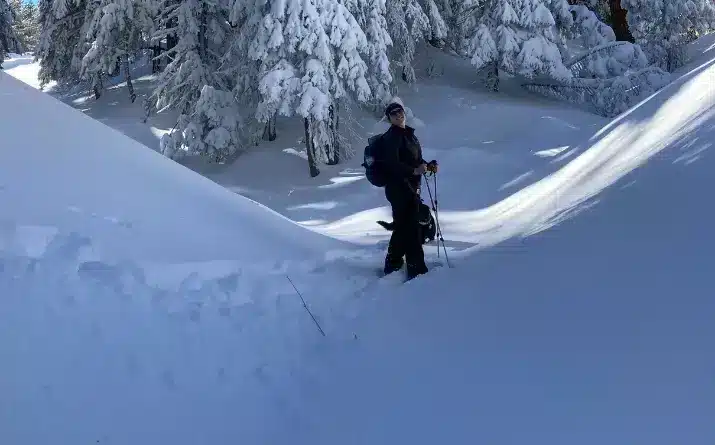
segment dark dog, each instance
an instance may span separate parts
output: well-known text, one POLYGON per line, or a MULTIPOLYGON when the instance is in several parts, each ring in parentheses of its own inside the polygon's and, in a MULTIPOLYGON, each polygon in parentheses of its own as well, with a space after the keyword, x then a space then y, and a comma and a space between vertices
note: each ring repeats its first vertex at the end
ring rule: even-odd
MULTIPOLYGON (((423 243, 425 244, 434 240, 436 236, 436 225, 435 220, 429 207, 425 204, 421 202, 419 213, 419 220, 423 243)), ((377 221, 378 224, 389 231, 394 231, 394 222, 377 221)))

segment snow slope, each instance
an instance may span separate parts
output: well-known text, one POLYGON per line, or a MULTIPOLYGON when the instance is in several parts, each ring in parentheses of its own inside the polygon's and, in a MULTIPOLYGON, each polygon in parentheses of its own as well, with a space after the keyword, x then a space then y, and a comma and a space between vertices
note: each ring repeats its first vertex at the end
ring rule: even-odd
MULTIPOLYGON (((0 75, 0 98, 14 100, 11 112, 1 108, 2 134, 26 134, 29 157, 3 147, 0 161, 2 234, 0 253, 0 363, 0 417, 0 443, 37 444, 51 443, 214 444, 486 443, 495 444, 713 443, 715 304, 711 297, 708 255, 713 249, 712 214, 706 207, 713 186, 711 156, 714 58, 707 49, 683 77, 610 125, 598 125, 569 108, 544 103, 540 111, 500 102, 467 104, 463 95, 450 97, 459 105, 421 117, 428 152, 444 161, 440 192, 446 235, 482 249, 466 251, 454 270, 440 269, 401 287, 395 279, 369 279, 383 252, 356 248, 310 232, 169 162, 86 117, 0 75), (466 132, 447 132, 454 121, 470 128, 472 106, 526 123, 543 122, 551 132, 483 125, 463 147, 457 144, 466 132), (285 275, 289 274, 328 335, 321 336, 285 275), (90 137, 63 150, 48 150, 78 132, 90 137), (37 134, 31 119, 52 120, 54 134, 37 134), (101 139, 104 152, 94 151, 94 139, 101 139), (259 257, 238 248, 263 250, 259 257)), ((335 237, 372 244, 367 224, 373 222, 380 190, 362 189, 349 168, 304 185, 304 197, 289 201, 302 190, 292 183, 253 197, 276 209, 287 203, 305 216, 299 220, 335 237), (345 216, 328 213, 344 204, 345 216)), ((431 95, 426 95, 420 108, 427 110, 431 95)))

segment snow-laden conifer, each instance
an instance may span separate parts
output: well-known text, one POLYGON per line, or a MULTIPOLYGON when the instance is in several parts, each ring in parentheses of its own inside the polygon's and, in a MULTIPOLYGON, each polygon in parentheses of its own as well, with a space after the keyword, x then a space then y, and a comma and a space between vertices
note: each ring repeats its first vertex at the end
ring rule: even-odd
POLYGON ((160 2, 156 0, 100 0, 95 9, 87 33, 91 46, 82 59, 80 74, 85 78, 91 78, 99 76, 103 73, 111 75, 116 75, 123 71, 132 102, 136 97, 132 85, 130 61, 145 44, 154 30, 154 24, 160 2))
POLYGON ((621 0, 621 6, 627 10, 627 17, 629 29, 636 41, 644 50, 653 64, 667 71, 671 72, 680 67, 686 62, 686 44, 690 42, 700 33, 711 30, 715 22, 715 7, 711 0, 621 0))
POLYGON ((415 74, 413 62, 417 46, 426 39, 430 37, 431 28, 429 18, 424 12, 418 0, 386 0, 386 23, 394 45, 392 58, 396 68, 400 69, 402 79, 409 84, 415 83, 415 74))
MULTIPOLYGON (((40 66, 38 77, 42 88, 52 80, 62 84, 74 84, 79 82, 79 75, 82 58, 89 48, 87 37, 88 27, 99 0, 39 0, 38 7, 40 34, 35 54, 40 66)), ((97 76, 91 81, 95 87, 95 95, 99 95, 101 91, 101 77, 97 76)))
POLYGON ((564 66, 562 50, 563 46, 563 32, 570 30, 573 20, 566 0, 486 0, 471 42, 470 50, 472 64, 478 69, 487 69, 487 85, 494 90, 498 90, 498 76, 500 71, 529 78, 543 76, 558 80, 565 80, 571 77, 569 70, 564 66))
POLYGON ((8 52, 22 52, 22 48, 13 28, 16 16, 14 11, 10 7, 7 0, 0 0, 0 68, 8 52))
POLYGON ((13 26, 14 33, 18 41, 23 52, 34 51, 38 41, 40 30, 38 18, 38 11, 37 4, 29 0, 10 0, 9 4, 15 13, 16 17, 13 26))
POLYGON ((374 105, 378 108, 384 106, 393 93, 393 76, 391 72, 390 55, 393 44, 385 17, 386 13, 386 0, 350 0, 345 5, 353 15, 366 36, 367 44, 367 56, 364 60, 368 66, 368 74, 367 79, 375 100, 374 105))
POLYGON ((160 148, 163 154, 170 158, 177 159, 187 155, 197 155, 202 156, 212 162, 227 162, 242 148, 242 124, 239 106, 231 92, 219 90, 206 84, 201 90, 191 114, 181 114, 174 130, 164 135, 160 142, 160 148))
POLYGON ((225 49, 230 30, 224 18, 226 11, 222 4, 215 0, 180 0, 179 2, 163 10, 158 21, 158 27, 153 39, 160 41, 168 36, 172 36, 177 44, 161 55, 168 63, 159 76, 154 94, 159 111, 169 108, 185 114, 191 113, 201 94, 202 89, 207 85, 227 89, 229 83, 219 74, 220 59, 225 49))
POLYGON ((245 8, 245 14, 233 13, 242 17, 244 26, 255 26, 255 34, 246 49, 251 60, 255 61, 259 99, 255 109, 258 121, 267 122, 277 114, 289 116, 298 115, 304 119, 305 139, 311 175, 317 175, 319 162, 333 163, 338 162, 342 154, 337 132, 340 102, 349 99, 365 103, 375 96, 370 87, 368 62, 369 56, 367 37, 345 2, 332 0, 257 0, 253 8, 245 8))
POLYGON ((583 44, 587 48, 591 48, 606 44, 616 40, 615 33, 611 27, 599 19, 598 15, 589 8, 583 5, 571 5, 569 8, 574 18, 574 31, 583 44))
POLYGON ((219 0, 178 0, 162 11, 154 39, 160 41, 168 36, 177 44, 161 55, 170 61, 159 76, 154 96, 158 110, 171 109, 180 112, 175 128, 162 139, 162 151, 168 156, 176 158, 186 154, 200 155, 218 162, 227 160, 243 148, 242 125, 238 102, 232 93, 233 83, 227 73, 221 72, 221 62, 227 50, 232 31, 226 19, 228 12, 228 4, 219 0))

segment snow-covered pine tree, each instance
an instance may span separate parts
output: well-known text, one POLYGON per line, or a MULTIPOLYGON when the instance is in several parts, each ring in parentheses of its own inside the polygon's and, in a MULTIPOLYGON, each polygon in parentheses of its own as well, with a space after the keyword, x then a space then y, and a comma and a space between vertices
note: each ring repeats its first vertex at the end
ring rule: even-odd
POLYGON ((431 39, 431 32, 430 19, 425 13, 417 0, 386 0, 386 22, 393 44, 394 55, 392 57, 398 67, 401 67, 401 77, 406 83, 411 84, 415 82, 415 75, 413 61, 417 45, 422 41, 431 39))
POLYGON ((181 113, 177 125, 179 131, 173 131, 164 135, 160 142, 160 149, 165 156, 175 159, 187 154, 195 154, 203 156, 213 162, 226 162, 231 160, 241 146, 242 123, 237 103, 231 92, 216 89, 209 85, 205 85, 201 90, 191 115, 181 113))
MULTIPOLYGON (((250 110, 260 128, 252 129, 250 123, 245 126, 249 142, 260 140, 273 141, 277 138, 276 121, 278 115, 290 116, 294 113, 288 101, 297 94, 297 82, 293 77, 293 65, 283 65, 281 61, 284 56, 282 50, 263 53, 263 57, 256 57, 254 53, 262 44, 256 39, 262 39, 267 17, 270 13, 272 6, 271 0, 233 0, 229 18, 236 31, 232 37, 228 53, 224 56, 223 64, 235 83, 234 92, 243 107, 250 110), (265 69, 272 66, 277 68, 264 78, 265 69), (260 87, 264 84, 268 89, 260 87), (270 89, 270 94, 264 94, 270 89), (276 82, 272 87, 271 82, 276 82)), ((274 6, 281 8, 286 6, 279 3, 274 6)))
POLYGON ((569 4, 572 6, 584 6, 594 13, 600 21, 610 26, 611 16, 609 0, 569 0, 569 4))
POLYGON ((15 12, 16 18, 13 27, 16 36, 25 51, 34 51, 38 41, 40 31, 39 24, 38 9, 36 4, 28 0, 10 0, 10 6, 15 12))
MULTIPOLYGON (((428 18, 430 26, 430 34, 426 36, 428 44, 434 47, 443 49, 448 42, 449 38, 449 27, 445 19, 439 6, 437 5, 436 0, 420 0, 421 7, 428 18)), ((438 66, 436 61, 428 51, 428 56, 426 70, 427 76, 432 76, 439 73, 442 67, 438 66)))
MULTIPOLYGON (((258 136, 258 130, 253 130, 247 125, 248 140, 262 139, 271 141, 276 139, 276 115, 290 116, 294 114, 292 101, 297 93, 298 83, 293 66, 285 60, 287 49, 279 42, 268 43, 272 35, 266 35, 266 27, 270 25, 273 8, 285 8, 285 4, 280 2, 275 3, 265 0, 233 0, 229 18, 235 30, 227 53, 222 62, 226 72, 234 82, 234 93, 237 99, 245 109, 250 110, 263 134, 258 136), (273 50, 268 52, 269 44, 273 50)), ((275 38, 282 39, 277 33, 275 38)))
POLYGON ((393 78, 391 71, 389 55, 393 42, 390 36, 385 16, 386 12, 386 0, 349 0, 346 5, 364 31, 367 39, 367 54, 368 74, 367 79, 375 100, 373 109, 382 110, 388 100, 395 93, 392 89, 393 83, 393 78))
POLYGON ((154 31, 154 23, 160 4, 157 0, 99 0, 87 33, 91 41, 91 46, 83 58, 80 72, 83 78, 97 78, 103 74, 116 75, 119 67, 123 71, 132 103, 136 98, 131 77, 131 60, 145 44, 154 31))
POLYGON ((270 116, 264 118, 259 116, 257 109, 262 99, 259 90, 259 70, 262 62, 253 59, 250 55, 250 50, 263 22, 264 15, 265 1, 247 0, 231 0, 229 6, 229 23, 232 29, 231 34, 227 39, 228 47, 220 62, 220 73, 232 81, 233 95, 240 104, 244 116, 252 116, 257 119, 247 119, 244 123, 243 131, 247 144, 257 143, 261 138, 268 140, 276 139, 275 112, 270 116))
POLYGON ((611 42, 615 41, 616 37, 613 29, 601 20, 595 12, 585 5, 571 5, 569 8, 574 18, 574 31, 578 38, 582 40, 583 45, 587 48, 591 48, 611 42))
POLYGON ((373 95, 368 82, 368 66, 364 59, 369 60, 367 37, 343 0, 255 0, 253 12, 261 15, 260 19, 247 19, 248 24, 258 20, 257 32, 248 48, 250 58, 258 63, 258 83, 260 98, 255 114, 259 121, 265 122, 276 113, 289 116, 296 113, 304 119, 305 139, 311 177, 319 175, 318 162, 334 163, 339 161, 341 156, 337 131, 340 101, 351 98, 363 103, 372 99, 373 95))
POLYGON ((352 98, 361 103, 369 102, 374 94, 368 83, 368 64, 364 61, 369 59, 367 37, 354 17, 341 1, 327 0, 316 1, 317 10, 323 19, 321 32, 325 33, 329 47, 323 47, 318 37, 315 52, 308 50, 308 54, 312 53, 316 56, 303 65, 299 101, 297 108, 298 114, 305 118, 306 135, 308 147, 312 144, 314 153, 318 154, 317 160, 330 164, 338 164, 346 154, 345 147, 341 147, 338 131, 340 108, 341 102, 352 98), (329 50, 322 55, 318 53, 324 50, 329 50))
POLYGON ((442 0, 441 12, 447 24, 448 30, 447 45, 451 51, 464 57, 471 57, 469 41, 474 34, 477 24, 478 18, 482 16, 485 5, 483 0, 442 0))
MULTIPOLYGON (((570 9, 574 16, 574 37, 580 40, 586 52, 569 62, 569 68, 573 76, 579 78, 591 78, 609 79, 625 75, 627 73, 635 73, 649 66, 647 57, 639 46, 626 41, 616 41, 616 35, 612 28, 601 21, 596 14, 584 5, 571 5, 570 9)), ((646 79, 647 77, 636 77, 632 79, 646 79)))
POLYGON ((644 50, 653 64, 669 72, 681 67, 686 61, 685 45, 691 41, 697 33, 711 30, 715 24, 715 7, 711 0, 621 0, 621 6, 627 10, 627 16, 628 26, 635 40, 644 50))
POLYGON ((529 78, 544 76, 558 80, 566 80, 572 76, 563 63, 563 32, 572 26, 573 20, 566 0, 485 0, 484 14, 479 18, 475 33, 471 40, 471 62, 478 70, 487 69, 487 86, 494 91, 498 91, 498 77, 500 71, 529 78))
POLYGON ((427 17, 430 28, 428 37, 429 41, 433 46, 442 47, 448 37, 449 32, 449 28, 443 16, 440 8, 434 0, 419 0, 420 6, 427 17))
MULTIPOLYGON (((99 5, 99 0, 40 0, 38 4, 40 35, 36 51, 36 60, 41 64, 38 76, 41 87, 52 81, 56 81, 61 84, 75 84, 80 81, 80 73, 82 58, 89 48, 87 33, 94 12, 99 5)), ((101 92, 101 76, 96 76, 91 79, 97 98, 101 92)))
POLYGON ((153 41, 160 41, 170 36, 175 39, 177 45, 164 51, 161 56, 169 61, 166 67, 160 75, 154 93, 159 111, 168 108, 175 109, 184 114, 191 113, 204 85, 225 87, 226 82, 216 72, 220 64, 220 59, 223 54, 230 27, 223 18, 227 12, 224 5, 216 0, 179 0, 161 11, 157 21, 158 25, 153 37, 153 41))
POLYGON ((15 13, 6 0, 0 0, 0 68, 8 52, 23 52, 20 43, 15 34, 13 27, 15 19, 15 13))
POLYGON ((182 154, 196 154, 208 157, 215 161, 223 161, 231 157, 242 145, 240 130, 241 125, 238 104, 231 93, 232 84, 226 76, 219 72, 221 59, 226 50, 231 30, 227 20, 227 3, 217 0, 180 0, 161 12, 158 30, 154 35, 155 42, 171 36, 177 43, 162 55, 170 61, 160 75, 153 96, 159 111, 169 108, 179 111, 180 115, 176 126, 162 141, 162 150, 167 156, 176 157, 182 154))
POLYGON ((8 40, 8 35, 12 32, 13 16, 10 6, 6 0, 0 0, 0 69, 2 69, 2 65, 9 51, 7 40, 8 40))

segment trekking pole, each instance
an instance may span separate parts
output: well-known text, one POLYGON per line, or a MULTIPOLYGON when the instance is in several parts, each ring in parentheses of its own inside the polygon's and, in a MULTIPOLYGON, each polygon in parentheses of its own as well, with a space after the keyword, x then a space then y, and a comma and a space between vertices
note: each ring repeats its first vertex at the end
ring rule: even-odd
POLYGON ((440 258, 440 251, 439 246, 441 237, 441 233, 438 220, 438 216, 437 207, 435 201, 432 196, 431 190, 429 184, 429 176, 425 175, 425 182, 429 193, 432 210, 435 212, 435 222, 437 238, 437 248, 438 258, 440 258))
POLYGON ((434 198, 433 198, 430 185, 429 184, 429 179, 425 173, 426 183, 432 206, 432 208, 435 213, 435 221, 436 229, 438 237, 438 259, 440 255, 439 248, 439 242, 441 241, 443 249, 444 249, 445 257, 448 267, 452 268, 447 253, 446 247, 439 222, 438 211, 437 191, 437 187, 436 174, 432 173, 434 177, 435 193, 434 198))
POLYGON ((429 185, 429 175, 426 173, 424 173, 425 181, 427 188, 430 200, 431 208, 435 213, 435 222, 437 238, 438 250, 438 258, 440 257, 439 244, 441 236, 440 235, 440 231, 436 206, 435 201, 433 198, 430 186, 429 185))
POLYGON ((445 243, 439 222, 439 218, 438 214, 439 210, 437 186, 437 175, 435 172, 433 176, 434 181, 435 195, 435 215, 436 225, 439 231, 439 234, 443 247, 447 264, 451 269, 451 265, 448 256, 445 243))
POLYGON ((315 317, 308 307, 302 295, 288 275, 286 275, 286 277, 299 297, 302 302, 304 307, 311 317, 320 333, 325 337, 326 335, 315 317))

